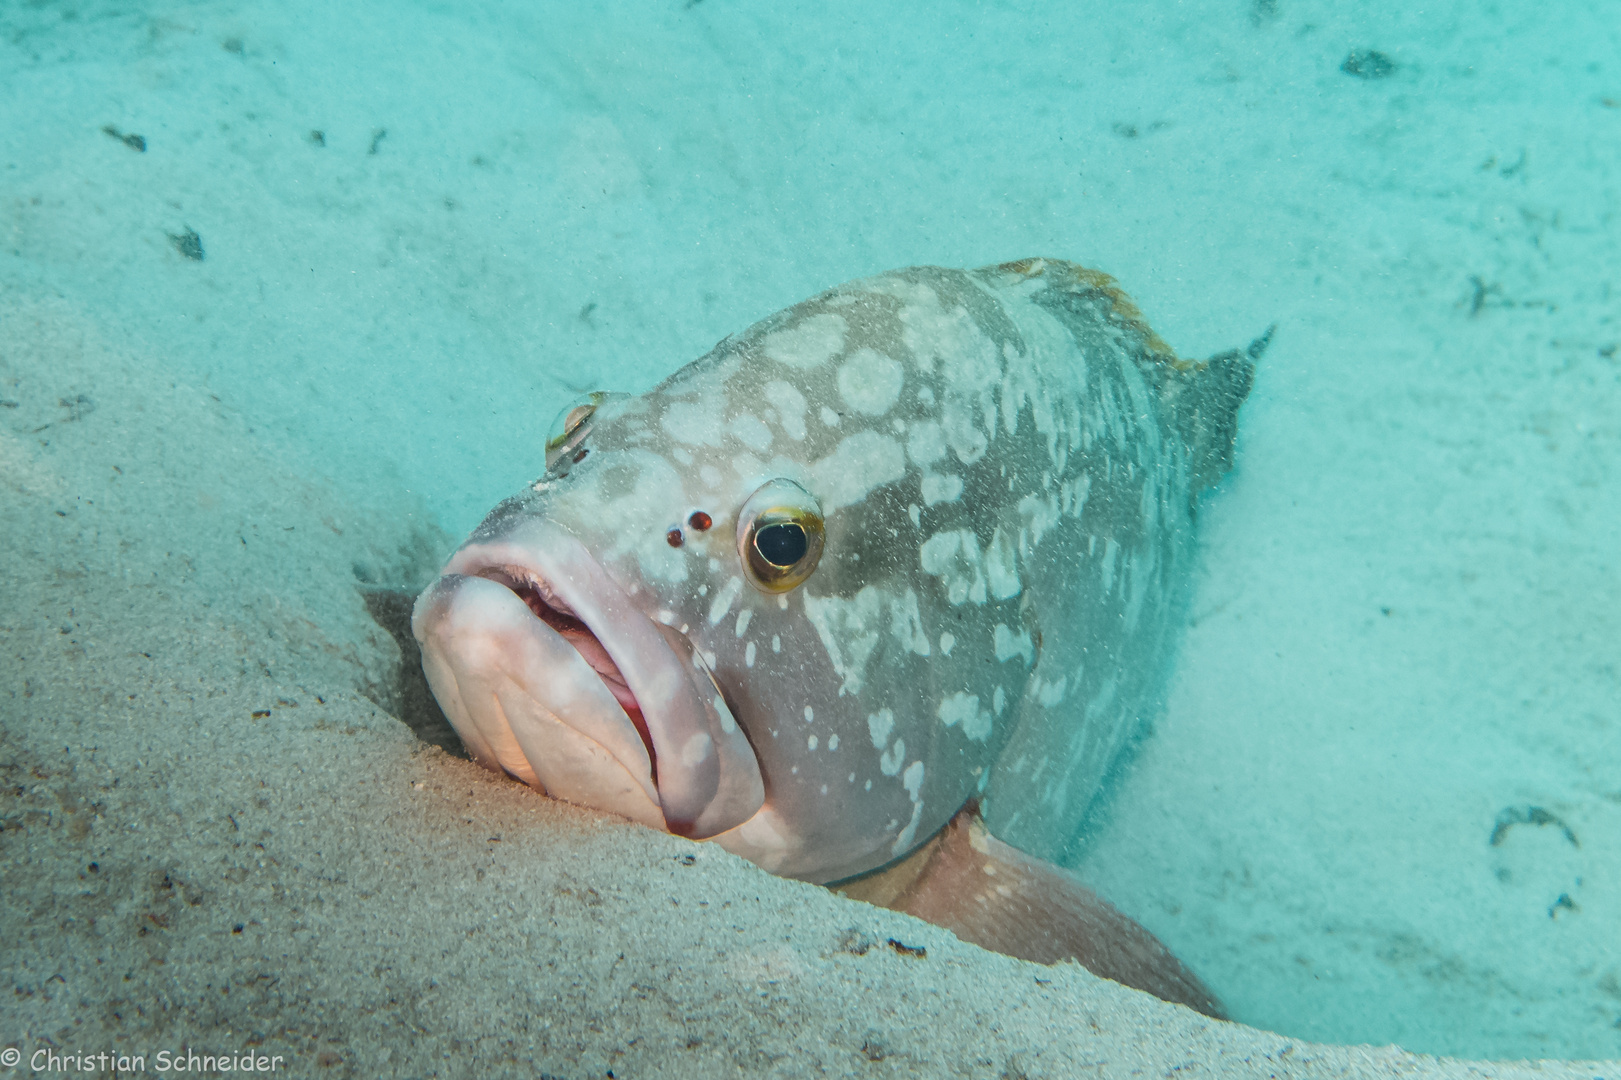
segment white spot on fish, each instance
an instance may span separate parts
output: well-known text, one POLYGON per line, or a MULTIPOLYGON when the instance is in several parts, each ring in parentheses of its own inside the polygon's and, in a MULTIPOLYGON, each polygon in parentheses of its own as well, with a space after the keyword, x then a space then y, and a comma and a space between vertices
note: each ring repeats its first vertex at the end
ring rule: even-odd
POLYGON ((990 542, 985 551, 985 571, 991 595, 1000 601, 1019 595, 1021 587, 1017 564, 1017 554, 1012 537, 999 526, 994 532, 990 542))
POLYGON ((953 634, 947 631, 940 634, 940 649, 943 655, 949 656, 952 649, 955 643, 955 638, 953 634))
POLYGON ((942 701, 937 711, 937 716, 945 726, 950 727, 961 724, 964 735, 973 741, 984 741, 991 732, 993 716, 989 711, 981 709, 979 696, 959 691, 942 701))
POLYGON ((805 398, 796 387, 782 380, 772 380, 763 389, 765 397, 777 410, 779 422, 787 435, 796 441, 804 439, 806 432, 804 417, 806 406, 805 398))
POLYGON ((870 791, 872 787, 872 779, 865 780, 864 790, 870 791))
POLYGON ((1106 595, 1111 591, 1115 576, 1116 562, 1121 546, 1112 538, 1107 538, 1105 545, 1105 550, 1101 565, 1101 591, 1106 595))
POLYGON ((781 653, 781 642, 780 635, 773 635, 771 643, 771 646, 773 653, 781 653))
POLYGON ((710 756, 712 749, 712 738, 706 733, 700 732, 687 740, 681 752, 681 760, 683 764, 690 767, 700 764, 710 756))
POLYGON ((902 778, 902 784, 913 801, 918 800, 925 773, 925 767, 922 761, 914 761, 907 768, 902 778))
POLYGON ((911 522, 915 528, 920 528, 920 507, 916 504, 910 504, 908 508, 908 515, 911 522))
POLYGON ((728 577, 725 585, 721 585, 720 592, 716 592, 715 599, 710 605, 710 626, 717 626, 731 608, 731 604, 742 590, 742 577, 728 577))
POLYGON ((1003 687, 999 685, 994 689, 992 708, 992 712, 994 716, 1000 716, 1005 706, 1006 700, 1006 695, 1003 687))
POLYGON ((880 756, 880 769, 883 775, 893 777, 899 773, 905 754, 905 739, 896 739, 891 748, 880 756))
POLYGON ((899 834, 892 848, 892 854, 900 854, 911 846, 915 839, 923 807, 920 798, 920 792, 925 774, 925 767, 921 761, 914 761, 906 770, 902 778, 902 785, 907 791, 913 803, 912 813, 909 821, 899 834))
POLYGON ((1051 707, 1061 703, 1064 697, 1067 684, 1067 677, 1062 677, 1055 682, 1049 682, 1041 685, 1037 693, 1038 702, 1045 707, 1051 707))
POLYGON ((745 650, 745 666, 751 669, 754 665, 756 653, 756 647, 754 641, 747 642, 745 650))
POLYGON ((894 724, 894 716, 892 710, 885 708, 874 714, 870 714, 867 719, 871 740, 874 748, 882 750, 888 743, 894 724))
POLYGON ((976 324, 965 307, 957 306, 947 312, 935 291, 925 286, 908 283, 890 290, 906 303, 900 314, 903 341, 911 349, 920 368, 932 372, 936 360, 944 361, 954 380, 977 392, 992 387, 1000 378, 999 356, 995 344, 976 324))
POLYGON ((804 600, 806 616, 817 631, 835 671, 843 680, 839 693, 860 694, 866 675, 866 666, 879 639, 878 621, 884 598, 876 586, 867 586, 849 600, 837 596, 821 597, 806 595, 804 600))
POLYGON ((804 709, 804 719, 806 723, 810 723, 814 722, 814 711, 812 707, 807 705, 804 709))
POLYGON ((736 636, 740 638, 744 636, 752 619, 753 609, 747 608, 739 612, 737 617, 735 630, 736 636))
POLYGON ((841 397, 848 406, 858 412, 870 416, 882 416, 892 408, 898 399, 904 384, 904 371, 897 361, 870 348, 859 348, 837 369, 836 384, 841 397))
POLYGON ((807 738, 807 748, 809 751, 813 751, 817 750, 819 743, 818 736, 812 735, 807 738))
POLYGON ((784 595, 779 595, 777 598, 777 604, 780 610, 787 610, 789 606, 788 596, 784 595))
POLYGON ((1088 499, 1091 480, 1091 473, 1082 473, 1060 485, 1060 511, 1067 516, 1080 517, 1088 499))
POLYGON ((660 424, 665 433, 678 442, 690 445, 718 445, 720 441, 714 411, 707 403, 676 401, 667 404, 660 419, 660 424))
POLYGON ((938 423, 931 421, 920 421, 911 426, 907 444, 907 454, 912 463, 920 467, 928 467, 944 457, 946 450, 944 435, 938 423))
POLYGON ((1056 496, 1047 498, 1034 495, 1028 495, 1020 499, 1017 508, 1022 524, 1020 547, 1027 557, 1039 544, 1044 534, 1058 523, 1060 515, 1056 496))
POLYGON ((939 503, 957 501, 963 490, 963 481, 959 476, 928 473, 923 476, 921 483, 921 493, 926 505, 932 506, 939 503))
POLYGON ((993 633, 993 643, 997 660, 1003 662, 1022 655, 1027 667, 1034 661, 1034 647, 1032 639, 1027 630, 1022 629, 1016 634, 1005 624, 997 624, 993 633))
POLYGON ((982 458, 988 446, 988 437, 976 426, 970 405, 957 397, 948 398, 942 413, 942 422, 946 440, 960 461, 967 466, 973 464, 982 458))
POLYGON ((902 597, 890 599, 891 630, 893 635, 903 648, 922 656, 928 656, 931 652, 929 639, 922 627, 918 599, 915 590, 908 588, 902 597))
POLYGON ((839 737, 836 733, 829 736, 828 745, 828 751, 836 751, 839 744, 839 737))
POLYGON ((954 607, 968 600, 976 604, 984 604, 986 597, 985 581, 981 570, 980 551, 973 531, 965 529, 939 532, 925 541, 920 550, 920 562, 924 571, 939 578, 946 591, 948 602, 954 607))
POLYGON ((824 514, 829 516, 837 509, 857 504, 875 489, 901 478, 905 472, 905 458, 900 445, 895 439, 872 431, 863 431, 844 438, 832 453, 811 465, 815 493, 822 501, 824 514))
POLYGON ((757 451, 764 452, 770 448, 774 439, 769 427, 753 414, 741 414, 732 418, 729 425, 732 434, 747 446, 757 451))
POLYGON ((829 407, 824 405, 820 409, 820 418, 824 426, 831 428, 836 428, 840 426, 841 420, 840 415, 829 407))
POLYGON ((763 350, 771 358, 786 365, 799 368, 810 368, 824 363, 843 349, 847 324, 842 316, 830 313, 821 313, 801 320, 795 327, 769 334, 762 343, 763 350))

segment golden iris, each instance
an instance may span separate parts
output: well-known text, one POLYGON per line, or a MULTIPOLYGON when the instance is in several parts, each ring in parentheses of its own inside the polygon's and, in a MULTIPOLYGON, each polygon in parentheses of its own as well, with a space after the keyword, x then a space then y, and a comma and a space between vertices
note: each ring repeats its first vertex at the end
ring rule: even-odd
POLYGON ((740 555, 751 584, 762 591, 774 594, 786 593, 804 582, 814 571, 823 551, 824 523, 818 502, 803 488, 787 479, 776 479, 761 487, 746 502, 739 516, 738 539, 740 555))

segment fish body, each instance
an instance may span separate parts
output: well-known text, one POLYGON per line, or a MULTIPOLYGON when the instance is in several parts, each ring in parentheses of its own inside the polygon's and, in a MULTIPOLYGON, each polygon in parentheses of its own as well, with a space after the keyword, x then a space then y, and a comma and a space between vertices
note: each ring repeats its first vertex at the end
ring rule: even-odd
POLYGON ((1237 410, 1249 389, 1255 349, 1195 363, 1176 358, 1108 277, 1062 261, 1033 259, 968 271, 916 266, 840 286, 755 324, 639 397, 594 397, 566 415, 549 438, 547 474, 491 512, 418 601, 413 624, 432 688, 475 759, 558 796, 723 846, 775 873, 825 883, 867 873, 916 851, 975 799, 991 833, 1029 855, 1053 860, 1070 844, 1124 746, 1141 729, 1161 690, 1193 554, 1195 496, 1229 467, 1237 410))

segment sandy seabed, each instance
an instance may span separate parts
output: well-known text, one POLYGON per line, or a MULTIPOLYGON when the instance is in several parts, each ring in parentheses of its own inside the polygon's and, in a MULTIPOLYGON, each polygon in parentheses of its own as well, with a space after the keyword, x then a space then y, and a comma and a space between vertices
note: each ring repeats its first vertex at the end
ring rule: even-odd
POLYGON ((0 963, 0 1045, 73 1054, 282 1053, 292 1075, 868 1075, 1617 1076, 1617 1064, 1474 1064, 1334 1041, 1501 1059, 1621 1057, 1621 578, 1613 551, 1621 523, 1621 297, 1616 293, 1621 21, 1570 11, 1364 10, 1278 1, 1085 9, 956 7, 938 21, 838 7, 759 9, 710 1, 621 9, 392 6, 30 5, 0 10, 0 963), (1036 253, 1078 259, 1118 275, 1173 346, 1200 356, 1280 327, 1243 417, 1238 470, 1205 504, 1198 598, 1166 706, 1077 851, 1077 872, 1172 945, 1250 1026, 1214 1023, 1068 968, 1044 969, 982 952, 928 926, 766 875, 722 852, 550 803, 465 762, 424 698, 402 628, 409 597, 485 508, 539 471, 538 437, 564 399, 599 385, 638 391, 750 321, 841 280, 913 262, 971 266, 1036 253), (1346 72, 1348 54, 1373 48, 1391 67, 1346 72))

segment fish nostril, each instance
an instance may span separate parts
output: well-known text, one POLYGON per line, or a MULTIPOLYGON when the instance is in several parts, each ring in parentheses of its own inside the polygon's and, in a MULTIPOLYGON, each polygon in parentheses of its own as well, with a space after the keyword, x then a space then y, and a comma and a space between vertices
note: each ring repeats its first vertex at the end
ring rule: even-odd
POLYGON ((713 521, 710 515, 702 510, 695 511, 689 516, 688 521, 689 526, 695 530, 700 531, 708 530, 712 526, 713 521))
POLYGON ((682 546, 684 542, 682 531, 679 527, 672 527, 667 531, 666 536, 667 543, 673 548, 678 548, 682 546))

